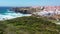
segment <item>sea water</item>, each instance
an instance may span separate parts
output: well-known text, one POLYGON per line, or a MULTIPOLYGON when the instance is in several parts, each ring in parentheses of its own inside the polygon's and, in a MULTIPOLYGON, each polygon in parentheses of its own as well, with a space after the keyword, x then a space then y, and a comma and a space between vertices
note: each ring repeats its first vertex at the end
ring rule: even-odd
POLYGON ((0 9, 0 20, 4 20, 11 19, 19 17, 27 16, 31 16, 31 14, 28 14, 16 13, 14 11, 10 11, 6 9, 0 9))

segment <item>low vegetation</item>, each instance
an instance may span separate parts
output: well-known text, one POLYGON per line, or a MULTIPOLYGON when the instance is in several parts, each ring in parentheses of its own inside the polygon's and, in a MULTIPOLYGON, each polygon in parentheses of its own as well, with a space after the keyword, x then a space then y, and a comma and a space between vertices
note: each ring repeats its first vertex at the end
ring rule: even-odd
POLYGON ((45 18, 39 18, 31 16, 27 17, 19 17, 14 19, 2 21, 0 21, 0 34, 60 34, 60 26, 55 24, 56 23, 53 23, 45 18))

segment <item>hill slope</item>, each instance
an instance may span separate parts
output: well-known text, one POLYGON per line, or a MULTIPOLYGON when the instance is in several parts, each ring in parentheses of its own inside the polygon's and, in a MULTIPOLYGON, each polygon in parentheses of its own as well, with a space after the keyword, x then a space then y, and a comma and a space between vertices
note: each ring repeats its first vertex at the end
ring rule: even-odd
MULTIPOLYGON (((42 18, 38 18, 31 16, 27 17, 21 17, 9 20, 4 21, 0 21, 0 34, 56 34, 60 34, 59 31, 60 33, 60 30, 57 26, 56 24, 52 23, 53 22, 46 20, 48 19, 42 18)), ((59 25, 59 27, 60 27, 60 26, 59 25)))

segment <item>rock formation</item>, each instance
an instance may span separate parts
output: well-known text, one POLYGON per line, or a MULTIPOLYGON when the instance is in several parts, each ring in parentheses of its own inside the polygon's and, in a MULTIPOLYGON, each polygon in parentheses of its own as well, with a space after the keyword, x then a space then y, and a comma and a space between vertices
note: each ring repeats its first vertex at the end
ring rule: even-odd
POLYGON ((29 14, 33 14, 31 13, 36 12, 44 9, 41 9, 41 7, 37 8, 29 7, 15 7, 17 8, 13 8, 9 9, 17 13, 29 14))

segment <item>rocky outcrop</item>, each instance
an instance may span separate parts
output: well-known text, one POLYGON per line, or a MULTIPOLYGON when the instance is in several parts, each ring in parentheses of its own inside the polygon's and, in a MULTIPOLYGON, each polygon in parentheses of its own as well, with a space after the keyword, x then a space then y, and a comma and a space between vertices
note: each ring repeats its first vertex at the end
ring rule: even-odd
POLYGON ((60 6, 40 6, 36 7, 32 6, 34 7, 14 7, 9 10, 11 10, 15 11, 17 13, 29 14, 33 13, 34 12, 43 11, 41 10, 50 11, 56 11, 56 8, 59 12, 60 10, 60 6))
POLYGON ((17 13, 29 14, 32 14, 34 12, 41 11, 42 10, 41 7, 37 8, 29 7, 15 7, 17 8, 13 8, 9 9, 17 13))

